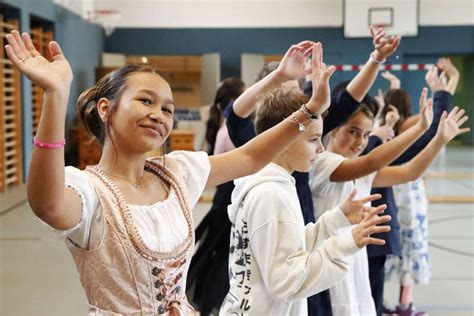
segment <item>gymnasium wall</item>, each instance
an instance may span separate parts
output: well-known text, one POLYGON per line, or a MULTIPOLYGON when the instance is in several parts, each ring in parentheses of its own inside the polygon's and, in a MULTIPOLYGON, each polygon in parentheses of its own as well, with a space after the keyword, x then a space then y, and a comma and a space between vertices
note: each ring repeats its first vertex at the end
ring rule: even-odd
MULTIPOLYGON (((222 78, 240 75, 240 57, 242 53, 272 54, 283 54, 290 44, 306 39, 321 41, 324 46, 325 60, 331 64, 361 64, 365 62, 372 47, 371 41, 367 39, 344 39, 342 28, 288 28, 202 29, 116 29, 112 35, 105 38, 105 50, 109 52, 135 55, 144 54, 200 54, 218 51, 221 55, 221 70, 222 78)), ((389 63, 434 63, 439 56, 459 56, 458 60, 463 60, 462 56, 474 56, 474 26, 456 26, 454 27, 420 27, 418 37, 403 39, 395 57, 390 58, 389 63)), ((410 91, 414 100, 418 100, 418 94, 424 84, 424 72, 395 72, 400 78, 402 82, 402 87, 410 91)), ((332 85, 342 80, 348 80, 354 76, 355 72, 339 72, 333 76, 332 85)), ((474 120, 474 96, 471 91, 470 104, 461 104, 467 107, 472 116, 471 125, 474 120)), ((375 93, 377 88, 388 88, 388 83, 379 78, 370 93, 375 93)), ((474 90, 474 83, 463 81, 464 90, 474 90)), ((474 71, 472 63, 464 65, 458 64, 461 68, 466 67, 465 71, 470 73, 474 71)), ((474 144, 472 132, 468 138, 464 137, 466 142, 474 144)), ((415 112, 419 107, 414 104, 415 112)))
MULTIPOLYGON (((57 6, 50 0, 3 0, 5 4, 20 10, 20 16, 21 32, 28 32, 30 29, 30 16, 32 15, 53 22, 56 39, 60 44, 71 65, 74 75, 68 108, 66 126, 71 127, 75 118, 75 101, 80 93, 86 88, 95 84, 95 68, 100 64, 100 56, 104 49, 104 33, 101 27, 86 22, 77 15, 57 6)), ((30 81, 23 77, 22 85, 23 113, 24 165, 26 176, 31 155, 32 145, 32 126, 31 103, 32 93, 30 81)))

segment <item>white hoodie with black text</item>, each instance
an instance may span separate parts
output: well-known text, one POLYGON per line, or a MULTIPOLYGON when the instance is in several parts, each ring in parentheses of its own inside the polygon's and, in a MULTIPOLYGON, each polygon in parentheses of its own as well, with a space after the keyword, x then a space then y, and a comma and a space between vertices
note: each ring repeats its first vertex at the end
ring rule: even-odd
POLYGON ((360 250, 355 243, 350 230, 335 237, 328 238, 341 228, 349 226, 350 222, 339 208, 324 213, 316 224, 311 223, 305 226, 296 191, 294 178, 284 169, 277 164, 271 163, 256 174, 235 180, 235 188, 232 195, 232 203, 227 210, 232 224, 229 264, 230 288, 221 308, 220 315, 238 314, 251 315, 307 315, 306 298, 326 289, 343 279, 348 270, 352 255, 360 250))

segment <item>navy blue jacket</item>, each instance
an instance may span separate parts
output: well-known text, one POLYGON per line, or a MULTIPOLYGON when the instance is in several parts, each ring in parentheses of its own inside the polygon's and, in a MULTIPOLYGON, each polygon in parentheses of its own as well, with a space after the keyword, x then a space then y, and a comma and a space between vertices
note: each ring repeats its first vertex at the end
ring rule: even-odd
MULTIPOLYGON (((227 107, 225 111, 226 122, 229 136, 233 144, 238 148, 256 136, 254 124, 250 117, 244 118, 237 116, 233 110, 233 105, 231 102, 227 107)), ((356 110, 359 104, 345 89, 331 98, 331 104, 329 112, 324 121, 324 128, 323 135, 330 131, 339 124, 335 124, 336 121, 340 122, 341 117, 349 118, 352 113, 356 110), (334 110, 330 111, 332 107, 334 110)), ((309 174, 305 172, 295 172, 292 174, 295 179, 295 184, 305 224, 316 221, 314 214, 314 210, 311 191, 309 187, 309 174)))
MULTIPOLYGON (((373 188, 371 194, 378 193, 382 195, 381 199, 371 203, 375 207, 386 203, 387 207, 384 214, 391 215, 392 219, 389 224, 392 228, 390 232, 378 234, 374 234, 373 237, 382 239, 386 241, 385 245, 381 246, 375 246, 371 245, 367 246, 368 256, 373 257, 392 254, 401 257, 401 252, 400 235, 399 230, 400 228, 397 216, 398 209, 395 203, 394 194, 391 186, 384 188, 373 188)), ((434 94, 433 103, 433 121, 429 129, 413 144, 400 156, 390 165, 399 165, 408 162, 426 147, 427 145, 436 134, 443 111, 449 111, 452 103, 452 95, 445 91, 439 91, 434 94)))

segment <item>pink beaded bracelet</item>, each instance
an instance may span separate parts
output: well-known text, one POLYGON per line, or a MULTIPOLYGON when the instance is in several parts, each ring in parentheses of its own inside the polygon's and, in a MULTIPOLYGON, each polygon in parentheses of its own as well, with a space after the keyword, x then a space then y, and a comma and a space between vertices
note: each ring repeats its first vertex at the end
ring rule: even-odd
POLYGON ((33 142, 35 146, 46 149, 51 149, 60 148, 64 146, 66 142, 65 138, 61 141, 56 143, 47 143, 40 141, 36 138, 34 138, 34 142, 33 142))

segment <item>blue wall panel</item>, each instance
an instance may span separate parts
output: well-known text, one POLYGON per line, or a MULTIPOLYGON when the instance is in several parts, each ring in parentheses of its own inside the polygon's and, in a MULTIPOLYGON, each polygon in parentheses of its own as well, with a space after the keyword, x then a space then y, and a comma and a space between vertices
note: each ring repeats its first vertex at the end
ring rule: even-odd
MULTIPOLYGON (((95 68, 100 64, 100 55, 104 50, 104 34, 101 27, 86 22, 76 15, 55 5, 51 0, 5 0, 4 3, 15 8, 20 10, 21 18, 21 32, 28 32, 30 29, 30 20, 31 14, 54 23, 56 39, 60 44, 66 57, 69 61, 72 67, 74 74, 74 80, 72 86, 70 99, 68 107, 66 126, 70 127, 75 116, 75 101, 78 95, 81 91, 95 83, 95 68)), ((23 76, 22 83, 23 117, 23 138, 24 168, 26 177, 30 160, 32 148, 32 91, 30 81, 23 76)), ((66 135, 67 140, 69 135, 66 135)), ((67 145, 66 150, 69 149, 67 145)))
MULTIPOLYGON (((289 28, 275 29, 255 28, 253 29, 118 29, 109 37, 105 39, 105 51, 132 55, 175 54, 202 54, 212 52, 217 52, 221 54, 221 70, 222 78, 240 75, 240 57, 242 53, 275 54, 283 54, 290 44, 307 39, 323 42, 327 63, 334 64, 363 64, 367 59, 372 48, 371 39, 344 39, 342 28, 289 28)), ((455 27, 420 27, 418 37, 404 38, 395 56, 389 59, 387 63, 435 63, 438 57, 443 56, 470 55, 474 56, 474 26, 457 26, 455 27)), ((409 72, 393 72, 401 78, 403 88, 409 91, 414 101, 414 112, 418 111, 417 101, 421 88, 424 84, 425 71, 413 71, 409 72)), ((332 86, 343 80, 350 80, 356 72, 339 72, 334 75, 331 81, 332 86)), ((378 79, 369 93, 374 94, 377 88, 388 89, 388 82, 383 79, 378 79)), ((474 118, 474 113, 471 106, 468 110, 474 118)))

